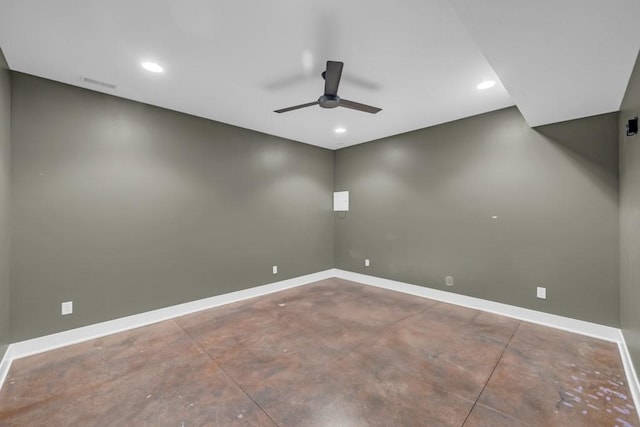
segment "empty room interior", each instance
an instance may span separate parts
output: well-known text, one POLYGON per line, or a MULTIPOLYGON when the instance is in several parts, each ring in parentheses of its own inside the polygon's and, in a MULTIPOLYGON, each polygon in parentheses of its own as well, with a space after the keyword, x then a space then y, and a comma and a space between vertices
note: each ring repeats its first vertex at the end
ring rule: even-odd
POLYGON ((452 0, 223 2, 216 0, 109 2, 61 0, 56 2, 0 0, 0 426, 640 426, 640 138, 637 131, 640 108, 640 1, 546 0, 537 2, 452 0))

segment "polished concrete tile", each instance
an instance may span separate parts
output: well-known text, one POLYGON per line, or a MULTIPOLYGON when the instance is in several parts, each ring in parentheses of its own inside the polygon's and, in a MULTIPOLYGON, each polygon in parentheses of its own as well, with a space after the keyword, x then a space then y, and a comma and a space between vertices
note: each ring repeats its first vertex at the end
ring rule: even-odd
POLYGON ((629 391, 616 344, 607 342, 527 323, 522 323, 500 361, 477 402, 490 407, 530 425, 588 426, 595 425, 616 425, 623 426, 638 425, 638 416, 629 391))
POLYGON ((381 333, 378 340, 368 349, 369 355, 377 360, 379 364, 393 364, 408 375, 446 390, 452 394, 472 401, 476 400, 494 368, 519 322, 515 320, 479 311, 439 303, 430 310, 400 321, 381 333))
POLYGON ((273 425, 268 417, 172 320, 75 345, 15 361, 0 395, 0 425, 35 426, 179 425, 205 425, 215 419, 215 425, 234 425, 241 421, 245 425, 273 425))
POLYGON ((513 319, 337 279, 331 279, 205 311, 15 361, 0 394, 0 426, 199 426, 203 425, 296 426, 615 426, 640 426, 615 344, 521 322, 513 319))

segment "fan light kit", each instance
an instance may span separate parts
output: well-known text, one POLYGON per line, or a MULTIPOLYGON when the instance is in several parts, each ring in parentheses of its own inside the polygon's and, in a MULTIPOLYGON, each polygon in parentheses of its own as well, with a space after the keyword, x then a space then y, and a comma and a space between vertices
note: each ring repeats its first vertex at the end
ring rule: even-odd
POLYGON ((327 61, 326 67, 326 71, 321 74, 325 81, 325 88, 324 93, 317 101, 277 110, 273 111, 277 113, 282 113, 307 107, 317 105, 323 108, 331 108, 342 107, 374 114, 382 110, 376 107, 371 106, 340 98, 337 94, 343 67, 343 62, 333 61, 327 61))
POLYGON ((488 80, 482 82, 476 86, 478 88, 476 89, 483 90, 488 89, 492 87, 496 84, 496 82, 492 80, 488 80))
POLYGON ((142 67, 151 72, 158 73, 163 72, 163 66, 162 68, 159 64, 152 62, 145 62, 141 63, 142 67))

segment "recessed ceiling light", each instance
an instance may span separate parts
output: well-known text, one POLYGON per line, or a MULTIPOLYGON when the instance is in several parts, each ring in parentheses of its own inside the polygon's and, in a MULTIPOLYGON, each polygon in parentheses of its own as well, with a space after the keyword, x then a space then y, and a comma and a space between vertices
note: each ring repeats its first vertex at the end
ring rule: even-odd
POLYGON ((163 67, 156 63, 152 62, 144 62, 140 65, 142 65, 142 67, 151 72, 158 73, 163 72, 163 67))
POLYGON ((488 81, 484 81, 477 85, 477 89, 482 90, 488 89, 492 87, 496 84, 496 82, 492 80, 486 80, 488 81))
POLYGON ((335 133, 345 133, 346 131, 346 129, 342 127, 338 127, 334 129, 335 133))

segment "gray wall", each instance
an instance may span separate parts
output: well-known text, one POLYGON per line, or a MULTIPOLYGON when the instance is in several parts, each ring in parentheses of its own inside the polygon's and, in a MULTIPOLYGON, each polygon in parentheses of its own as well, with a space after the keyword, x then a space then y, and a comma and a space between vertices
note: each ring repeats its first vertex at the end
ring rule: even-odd
POLYGON ((335 218, 335 255, 337 268, 393 279, 613 326, 619 325, 617 146, 618 137, 616 113, 531 129, 515 107, 339 150, 336 154, 335 173, 336 190, 350 190, 350 210, 344 219, 335 218), (536 299, 536 286, 547 287, 547 301, 536 299), (446 274, 454 277, 454 287, 447 287, 444 282, 446 274), (364 258, 371 259, 371 267, 364 267, 364 258))
POLYGON ((333 264, 332 194, 333 188, 333 152, 326 150, 21 74, 13 73, 12 173, 13 203, 11 274, 12 340, 17 341, 75 327, 332 268, 333 264), (60 316, 60 302, 74 300, 74 315, 60 316), (272 265, 279 265, 279 275, 272 275, 272 265))
POLYGON ((3 54, 0 48, 0 359, 2 358, 10 341, 10 302, 9 245, 10 231, 9 227, 10 177, 10 125, 11 121, 10 112, 10 72, 3 54))
POLYGON ((336 267, 614 326, 619 325, 618 162, 618 117, 615 113, 530 129, 515 107, 332 152, 282 139, 85 90, 18 73, 12 73, 12 211, 11 302, 12 342, 165 306, 336 267), (351 210, 343 220, 331 212, 331 191, 351 190, 351 210), (73 299, 75 314, 61 317, 60 302, 73 299), (535 286, 547 286, 548 301, 535 298, 535 286), (454 275, 455 286, 444 286, 444 275, 454 275), (271 265, 279 265, 280 275, 271 275, 271 265), (364 257, 372 260, 372 267, 364 268, 364 257))
POLYGON ((620 132, 620 254, 621 261, 620 266, 621 327, 630 353, 637 372, 640 372, 640 222, 640 135, 626 137, 625 132, 625 125, 628 118, 640 116, 640 56, 637 61, 621 107, 619 128, 620 132))

